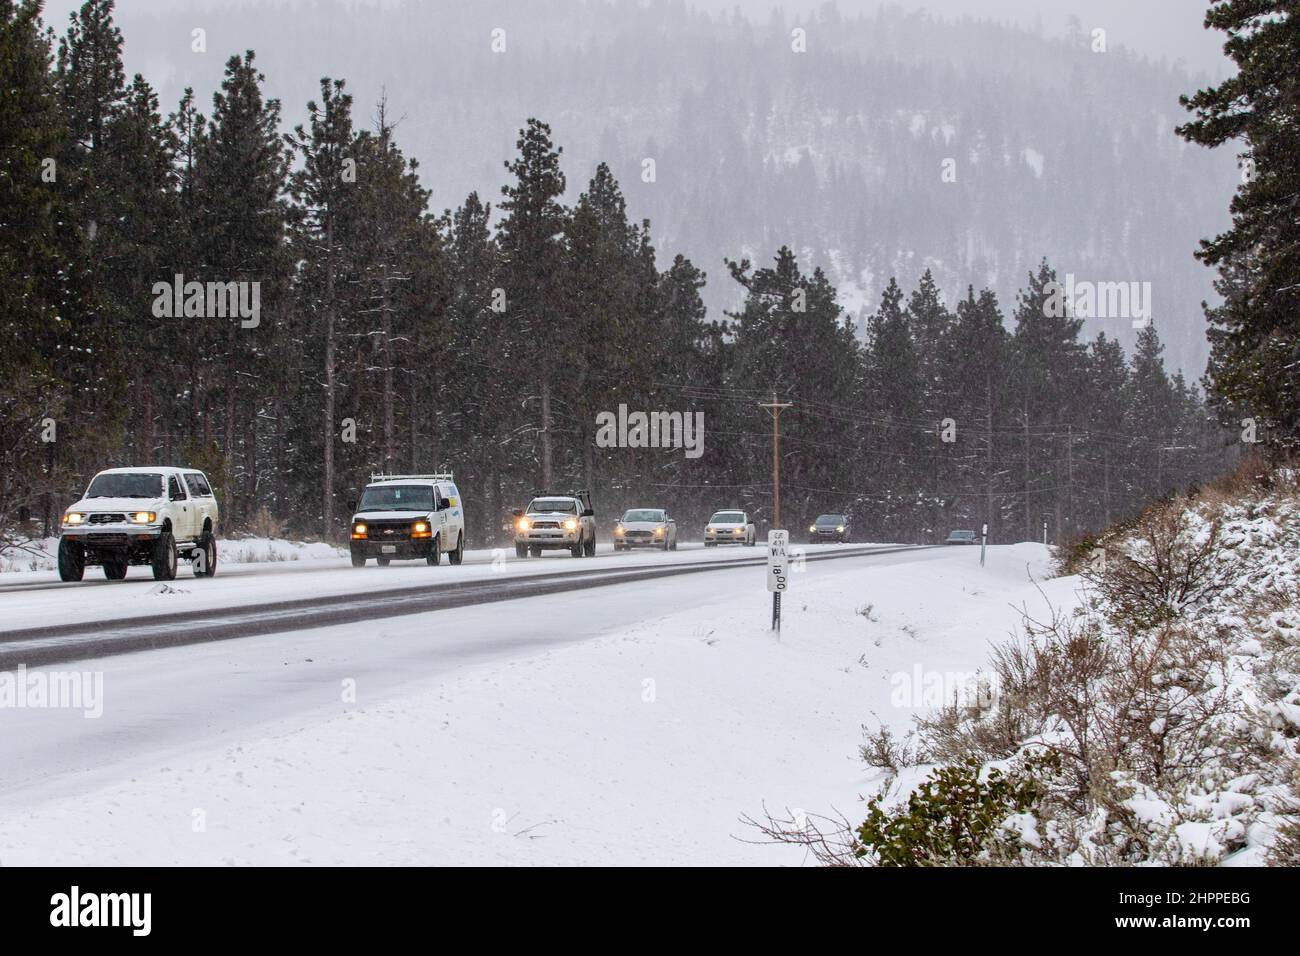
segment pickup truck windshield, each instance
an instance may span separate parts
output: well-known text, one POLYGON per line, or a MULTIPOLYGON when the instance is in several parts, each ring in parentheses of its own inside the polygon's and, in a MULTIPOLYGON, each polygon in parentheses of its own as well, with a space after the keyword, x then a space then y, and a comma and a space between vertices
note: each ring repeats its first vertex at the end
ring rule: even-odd
POLYGON ((531 513, 559 512, 566 513, 576 513, 576 505, 573 499, 534 499, 526 510, 531 513))
POLYGON ((386 485, 366 487, 357 511, 414 511, 427 512, 433 510, 433 487, 429 485, 386 485))
POLYGON ((158 498, 163 496, 163 480, 161 474, 151 473, 113 473, 97 475, 92 481, 86 494, 86 498, 158 498))

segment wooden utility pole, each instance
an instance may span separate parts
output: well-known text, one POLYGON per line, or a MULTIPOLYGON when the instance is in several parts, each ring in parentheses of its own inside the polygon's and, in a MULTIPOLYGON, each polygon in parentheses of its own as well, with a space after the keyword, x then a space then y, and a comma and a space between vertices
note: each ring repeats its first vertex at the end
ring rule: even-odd
POLYGON ((792 407, 792 403, 778 403, 774 391, 771 403, 759 403, 759 407, 766 409, 771 416, 773 425, 773 520, 772 529, 781 529, 779 505, 779 429, 778 424, 780 413, 787 408, 792 407))

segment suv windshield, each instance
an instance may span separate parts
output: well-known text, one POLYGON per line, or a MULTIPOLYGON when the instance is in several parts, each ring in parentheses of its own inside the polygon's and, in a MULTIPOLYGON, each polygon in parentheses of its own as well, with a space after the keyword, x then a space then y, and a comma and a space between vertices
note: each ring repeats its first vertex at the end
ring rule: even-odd
POLYGON ((163 475, 154 473, 112 473, 95 476, 86 493, 86 498, 158 498, 163 496, 163 475))
POLYGON ((625 513, 622 520, 625 522, 660 522, 664 521, 664 512, 659 510, 641 509, 643 510, 630 510, 625 513))
POLYGON ((843 515, 822 515, 817 518, 815 524, 824 526, 827 525, 836 526, 846 523, 843 515))
POLYGON ((381 486, 370 486, 365 489, 358 510, 363 511, 416 511, 427 512, 433 510, 433 487, 429 485, 385 485, 381 486))
POLYGON ((720 512, 714 514, 709 523, 729 523, 738 524, 744 522, 744 514, 739 512, 720 512))
POLYGON ((573 499, 534 499, 526 510, 531 513, 552 512, 574 513, 577 509, 573 499))

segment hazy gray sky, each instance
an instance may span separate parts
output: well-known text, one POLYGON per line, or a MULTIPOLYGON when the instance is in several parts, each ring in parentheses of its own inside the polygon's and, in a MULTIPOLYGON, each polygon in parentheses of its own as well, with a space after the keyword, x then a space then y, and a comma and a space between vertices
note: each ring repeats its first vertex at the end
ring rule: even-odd
MULTIPOLYGON (((1220 35, 1205 30, 1202 25, 1208 0, 888 0, 888 4, 907 10, 924 10, 952 20, 964 16, 1009 21, 1054 35, 1064 32, 1072 16, 1088 31, 1096 27, 1105 28, 1110 45, 1123 45, 1148 56, 1174 61, 1182 59, 1191 70, 1219 77, 1228 69, 1220 35)), ((689 5, 716 12, 740 10, 759 20, 766 19, 775 7, 794 13, 805 13, 821 7, 827 0, 687 0, 689 5)), ((80 0, 46 0, 46 20, 61 33, 69 12, 80 6, 80 0)), ((847 13, 872 13, 882 5, 881 0, 836 0, 840 9, 847 13)), ((162 4, 175 7, 178 0, 117 0, 118 10, 135 12, 162 4)), ((194 0, 198 9, 213 9, 241 5, 236 0, 194 0)), ((536 0, 540 3, 565 3, 569 0, 536 0)))

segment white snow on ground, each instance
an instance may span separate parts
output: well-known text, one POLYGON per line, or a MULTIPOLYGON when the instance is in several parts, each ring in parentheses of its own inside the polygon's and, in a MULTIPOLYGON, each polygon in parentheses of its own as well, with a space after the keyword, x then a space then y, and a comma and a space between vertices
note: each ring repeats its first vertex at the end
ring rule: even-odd
POLYGON ((104 670, 105 714, 99 721, 55 711, 0 711, 15 733, 0 735, 0 759, 17 774, 0 794, 0 862, 11 865, 442 863, 446 864, 801 864, 798 848, 747 843, 757 836, 738 820, 770 808, 861 816, 860 798, 878 785, 856 754, 861 725, 875 714, 903 732, 925 704, 898 703, 898 673, 967 672, 984 666, 990 645, 1017 627, 1021 603, 1037 609, 1044 599, 1030 579, 1047 577, 1047 551, 1034 544, 991 549, 984 569, 975 548, 942 549, 809 564, 793 578, 780 639, 767 628, 770 606, 761 568, 749 567, 312 631, 130 655, 84 665, 104 670), (356 702, 343 699, 348 679, 355 680, 356 702))
MULTIPOLYGON (((290 562, 332 561, 347 557, 347 551, 324 542, 305 542, 263 537, 242 537, 232 539, 218 538, 220 563, 232 565, 290 562)), ((57 571, 57 559, 58 537, 29 541, 25 547, 0 549, 0 569, 5 581, 16 582, 23 581, 30 575, 35 579, 57 580, 57 576, 47 573, 57 571)), ((98 572, 92 567, 87 574, 92 577, 98 572)))

